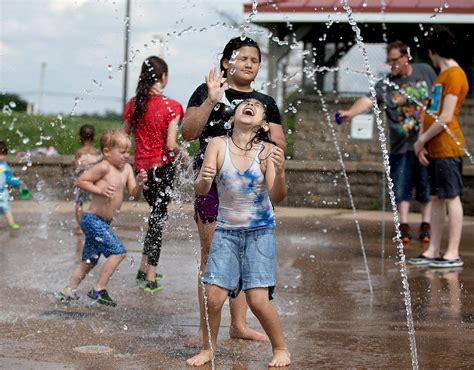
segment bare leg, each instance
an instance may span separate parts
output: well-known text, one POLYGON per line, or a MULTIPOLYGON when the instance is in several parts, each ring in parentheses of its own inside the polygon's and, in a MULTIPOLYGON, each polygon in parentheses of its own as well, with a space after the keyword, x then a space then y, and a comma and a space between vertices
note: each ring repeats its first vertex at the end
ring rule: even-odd
POLYGON ((142 257, 140 265, 139 270, 146 273, 146 280, 154 282, 156 278, 157 266, 154 266, 148 263, 148 256, 142 253, 142 257))
POLYGON ((80 225, 83 212, 83 208, 81 204, 77 203, 75 205, 75 216, 77 224, 77 225, 74 230, 74 233, 77 235, 82 235, 82 231, 80 225))
POLYGON ((79 257, 81 256, 83 248, 84 240, 84 235, 81 231, 81 234, 77 234, 76 245, 76 256, 79 257))
POLYGON ((441 241, 445 219, 446 214, 446 210, 445 203, 444 199, 440 199, 436 196, 432 196, 431 199, 431 236, 429 246, 427 250, 423 254, 424 256, 432 258, 439 256, 441 241))
POLYGON ((90 270, 95 266, 95 264, 89 263, 82 261, 73 271, 69 279, 68 285, 64 288, 63 292, 66 296, 70 296, 72 295, 72 291, 77 288, 82 281, 90 270))
MULTIPOLYGON (((230 337, 236 339, 243 339, 259 341, 268 341, 268 337, 266 335, 248 327, 246 321, 247 304, 244 296, 241 292, 236 299, 232 299, 230 304, 231 314, 231 324, 229 332, 230 337)), ((204 224, 199 218, 197 225, 200 239, 201 250, 200 271, 198 279, 198 297, 200 312, 200 317, 204 317, 203 292, 202 286, 200 282, 200 278, 201 272, 204 272, 213 238, 215 230, 215 223, 208 223, 204 224)), ((195 347, 202 346, 203 334, 203 328, 201 324, 197 336, 187 341, 185 345, 191 347, 195 347)))
POLYGON ((246 293, 247 300, 251 309, 261 324, 269 338, 272 345, 273 356, 268 365, 274 367, 279 367, 288 366, 290 363, 290 354, 287 348, 282 332, 279 316, 276 310, 269 300, 267 288, 257 288, 247 290, 246 293))
MULTIPOLYGON (((220 287, 213 285, 207 285, 206 288, 208 315, 209 327, 211 335, 210 341, 207 330, 203 330, 203 348, 200 353, 190 358, 186 362, 188 366, 201 366, 212 361, 213 352, 215 352, 219 328, 220 326, 222 307, 228 295, 228 291, 220 287)), ((201 315, 201 328, 207 328, 207 325, 205 315, 201 315)))
POLYGON ((463 209, 461 201, 459 195, 455 198, 445 200, 447 206, 448 214, 449 236, 448 247, 443 257, 451 260, 459 257, 459 246, 461 238, 463 224, 463 209))
POLYGON ((147 280, 153 282, 155 281, 156 272, 157 270, 157 266, 154 266, 150 264, 148 264, 148 266, 146 270, 147 274, 147 280))
POLYGON ((125 253, 117 255, 110 255, 105 263, 98 279, 95 286, 95 290, 98 291, 105 289, 111 277, 116 270, 120 263, 122 262, 126 255, 125 253))
MULTIPOLYGON (((197 224, 200 241, 201 253, 200 266, 200 270, 198 278, 198 297, 200 316, 201 320, 205 315, 203 300, 203 295, 202 286, 200 281, 201 273, 204 271, 209 253, 210 248, 214 234, 215 228, 215 222, 209 223, 204 224, 199 218, 197 224)), ((191 347, 198 347, 202 346, 203 342, 203 334, 202 325, 200 324, 199 330, 197 336, 187 341, 184 345, 191 347)))
POLYGON ((431 219, 431 212, 432 204, 430 200, 428 203, 420 203, 420 209, 422 218, 422 222, 430 223, 431 219))
POLYGON ((247 306, 246 298, 244 292, 240 292, 236 298, 230 300, 231 324, 229 330, 229 334, 231 338, 244 339, 248 340, 261 341, 269 341, 268 336, 253 329, 247 326, 246 320, 247 306))
POLYGON ((4 214, 7 221, 9 225, 14 224, 14 220, 13 216, 11 212, 5 212, 4 214))
POLYGON ((148 263, 148 256, 143 254, 142 255, 141 261, 140 265, 139 270, 143 272, 145 272, 147 271, 148 263))
POLYGON ((408 217, 410 205, 410 202, 408 201, 402 201, 397 204, 397 206, 400 219, 400 223, 408 223, 408 217))

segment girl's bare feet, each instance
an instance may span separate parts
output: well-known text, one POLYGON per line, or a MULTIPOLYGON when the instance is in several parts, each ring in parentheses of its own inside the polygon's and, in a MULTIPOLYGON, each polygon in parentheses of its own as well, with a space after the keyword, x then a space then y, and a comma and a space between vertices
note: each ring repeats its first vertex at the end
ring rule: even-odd
POLYGON ((258 331, 246 326, 242 328, 238 328, 234 326, 231 325, 229 330, 229 334, 230 338, 234 339, 238 339, 251 340, 256 341, 269 342, 269 339, 267 335, 263 333, 258 332, 258 331))
POLYGON ((273 352, 273 357, 271 361, 269 362, 268 366, 271 367, 284 367, 290 365, 290 354, 286 348, 282 348, 284 349, 274 349, 273 352))
POLYGON ((200 353, 186 360, 186 364, 189 366, 201 366, 211 361, 211 352, 208 350, 202 350, 200 353))
MULTIPOLYGON (((241 329, 238 329, 232 325, 229 330, 229 334, 230 338, 235 339, 251 340, 256 341, 269 342, 269 339, 267 335, 259 332, 251 328, 247 327, 247 326, 241 329)), ((198 334, 194 337, 185 342, 185 347, 202 347, 203 345, 202 336, 202 332, 199 330, 198 334)))

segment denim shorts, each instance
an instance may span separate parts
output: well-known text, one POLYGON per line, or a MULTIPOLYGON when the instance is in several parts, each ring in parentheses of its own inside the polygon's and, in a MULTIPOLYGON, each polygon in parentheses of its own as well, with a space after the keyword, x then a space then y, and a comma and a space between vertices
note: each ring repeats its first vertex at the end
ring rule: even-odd
POLYGON ((109 222, 95 214, 85 212, 81 219, 81 228, 84 233, 85 238, 82 257, 82 261, 89 261, 96 264, 102 253, 106 258, 112 255, 118 255, 126 253, 126 251, 123 245, 110 227, 110 222, 109 222))
POLYGON ((415 189, 415 199, 421 203, 427 203, 430 199, 430 189, 428 177, 428 171, 426 167, 420 164, 418 159, 413 151, 409 151, 402 154, 391 154, 389 157, 390 173, 394 186, 394 191, 396 203, 400 203, 402 201, 409 201, 413 200, 413 189, 415 189))
POLYGON ((269 288, 269 299, 273 299, 273 293, 276 281, 275 225, 251 229, 235 230, 216 228, 207 263, 202 279, 204 283, 216 285, 229 291, 230 297, 236 297, 241 290, 245 291, 254 288, 269 288))
POLYGON ((204 195, 200 195, 196 194, 194 202, 195 216, 195 221, 198 222, 198 216, 202 223, 206 224, 216 222, 218 213, 219 203, 217 189, 217 184, 213 183, 208 193, 204 195))
POLYGON ((462 157, 449 157, 447 158, 429 158, 429 164, 428 169, 431 188, 431 195, 437 196, 439 198, 444 199, 448 199, 463 195, 463 183, 462 172, 463 164, 462 157))

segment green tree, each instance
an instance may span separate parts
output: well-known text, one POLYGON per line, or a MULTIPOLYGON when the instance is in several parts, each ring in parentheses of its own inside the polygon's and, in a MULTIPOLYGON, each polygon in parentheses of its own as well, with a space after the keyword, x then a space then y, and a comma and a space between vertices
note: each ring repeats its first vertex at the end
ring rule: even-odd
POLYGON ((27 108, 28 102, 19 96, 19 95, 11 93, 0 93, 0 110, 1 108, 2 110, 5 105, 10 106, 10 108, 16 112, 26 112, 27 108))

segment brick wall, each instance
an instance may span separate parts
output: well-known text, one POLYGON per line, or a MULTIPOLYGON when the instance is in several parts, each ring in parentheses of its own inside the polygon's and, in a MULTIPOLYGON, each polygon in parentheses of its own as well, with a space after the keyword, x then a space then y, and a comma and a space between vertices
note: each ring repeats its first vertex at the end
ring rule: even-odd
MULTIPOLYGON (((346 123, 332 127, 328 124, 326 111, 332 121, 335 111, 349 108, 355 99, 326 96, 324 107, 319 97, 313 96, 302 99, 297 109, 294 160, 287 162, 287 172, 290 189, 285 205, 296 206, 335 207, 345 208, 350 207, 348 191, 335 143, 338 143, 356 207, 362 209, 380 209, 383 202, 382 187, 384 174, 379 133, 374 121, 373 136, 370 140, 353 139, 350 135, 350 125, 346 123)), ((466 141, 466 149, 474 155, 474 100, 467 100, 464 105, 459 118, 466 141)), ((474 167, 465 155, 464 160, 464 175, 465 193, 463 200, 466 214, 474 214, 474 167)), ((386 132, 387 147, 389 147, 388 136, 386 132)))
MULTIPOLYGON (((373 138, 369 140, 357 140, 350 137, 350 125, 335 126, 335 134, 340 147, 350 186, 348 187, 342 173, 342 166, 336 151, 332 132, 322 111, 320 100, 316 96, 301 100, 296 116, 297 121, 294 159, 286 162, 289 189, 288 198, 282 203, 289 206, 307 207, 350 208, 348 192, 349 187, 356 209, 381 209, 383 202, 383 169, 378 132, 375 127, 373 138)), ((72 156, 63 156, 52 158, 37 157, 27 162, 11 156, 7 159, 15 172, 19 176, 32 188, 33 196, 39 199, 74 199, 73 192, 74 177, 71 165, 73 160, 72 156)), ((474 165, 465 157, 464 177, 465 193, 463 200, 466 215, 474 215, 474 165)), ((466 140, 466 146, 470 152, 474 152, 474 101, 470 100, 464 105, 460 119, 466 140)), ((349 107, 355 99, 326 97, 326 108, 332 118, 333 112, 349 107)), ((192 181, 185 182, 183 193, 186 201, 192 201, 192 181)), ((386 207, 389 208, 390 203, 387 199, 386 207)))
MULTIPOLYGON (((359 161, 345 161, 345 167, 349 182, 349 188, 344 178, 340 162, 332 161, 291 160, 286 163, 287 180, 289 188, 288 197, 283 201, 282 205, 298 207, 339 208, 351 208, 348 193, 348 187, 353 197, 354 203, 357 209, 381 209, 383 198, 383 176, 383 165, 379 162, 359 161)), ((7 158, 15 174, 28 184, 32 192, 32 198, 38 200, 74 200, 73 187, 74 178, 71 165, 73 157, 67 156, 52 158, 35 158, 29 163, 24 163, 16 158, 12 157, 7 158)), ((474 166, 466 166, 464 171, 465 193, 463 200, 466 215, 474 215, 474 166)), ((192 202, 192 185, 188 178, 184 185, 179 185, 183 201, 192 202)), ((388 194, 386 191, 386 208, 389 208, 388 194)))

